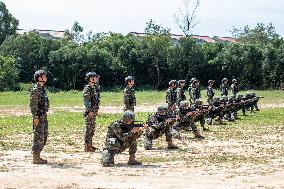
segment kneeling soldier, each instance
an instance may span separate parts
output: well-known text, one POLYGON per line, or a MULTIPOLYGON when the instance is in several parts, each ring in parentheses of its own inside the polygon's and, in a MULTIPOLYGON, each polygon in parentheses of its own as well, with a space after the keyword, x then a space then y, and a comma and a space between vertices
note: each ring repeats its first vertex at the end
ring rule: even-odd
POLYGON ((46 164, 48 160, 41 159, 40 154, 47 141, 48 133, 48 127, 47 114, 49 107, 49 101, 47 95, 46 89, 45 88, 45 84, 47 80, 47 75, 45 71, 43 70, 37 70, 34 75, 34 79, 37 83, 34 86, 31 92, 30 101, 30 107, 33 118, 33 132, 34 134, 32 150, 33 156, 33 163, 36 164, 46 164))
POLYGON ((112 166, 114 163, 114 158, 115 154, 118 154, 124 151, 128 148, 129 148, 129 158, 128 165, 139 165, 143 164, 135 159, 135 154, 137 150, 137 142, 136 140, 141 136, 144 129, 148 125, 138 124, 134 124, 135 116, 133 112, 129 110, 128 110, 123 113, 122 120, 113 122, 108 128, 108 130, 105 142, 105 147, 102 153, 102 165, 106 167, 108 166, 112 166))
POLYGON ((144 147, 147 151, 152 149, 152 144, 153 140, 157 139, 163 135, 164 134, 165 134, 167 143, 168 143, 168 149, 177 149, 178 147, 173 144, 172 137, 172 126, 174 122, 176 116, 167 114, 168 110, 168 109, 167 105, 163 105, 159 107, 158 106, 157 113, 154 114, 149 116, 148 121, 148 126, 145 130, 144 135, 144 147))
POLYGON ((187 131, 190 129, 191 129, 195 137, 193 138, 204 139, 204 138, 198 131, 196 126, 194 122, 194 118, 195 116, 196 110, 189 107, 189 102, 185 101, 181 101, 180 104, 179 108, 176 110, 177 120, 174 125, 173 128, 174 133, 176 133, 177 137, 180 138, 180 133, 178 132, 182 129, 187 131))

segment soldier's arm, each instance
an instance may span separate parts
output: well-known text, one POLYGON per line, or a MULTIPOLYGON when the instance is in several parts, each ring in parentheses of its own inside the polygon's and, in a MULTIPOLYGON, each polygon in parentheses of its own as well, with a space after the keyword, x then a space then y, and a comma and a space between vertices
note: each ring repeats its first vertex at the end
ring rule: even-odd
POLYGON ((136 133, 132 131, 126 132, 128 133, 123 133, 123 131, 120 127, 119 124, 114 124, 112 127, 114 133, 118 139, 122 141, 126 141, 132 139, 136 134, 136 133))
POLYGON ((30 107, 33 118, 38 118, 38 113, 37 115, 39 108, 38 109, 39 97, 39 90, 36 88, 31 91, 30 102, 30 107))
POLYGON ((91 112, 93 111, 92 107, 91 98, 92 98, 89 92, 87 87, 85 87, 83 91, 83 98, 85 107, 87 111, 87 112, 91 112))
POLYGON ((126 106, 130 106, 130 94, 128 90, 126 89, 124 89, 124 96, 123 94, 124 98, 124 103, 126 106))

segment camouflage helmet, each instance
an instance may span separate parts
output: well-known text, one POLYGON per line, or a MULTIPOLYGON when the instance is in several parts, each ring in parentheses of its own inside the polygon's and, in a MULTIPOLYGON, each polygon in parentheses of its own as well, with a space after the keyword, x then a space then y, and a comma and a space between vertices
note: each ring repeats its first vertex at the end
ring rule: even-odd
POLYGON ((89 72, 85 75, 85 79, 88 83, 90 81, 88 80, 92 77, 100 77, 97 73, 93 72, 89 72))
POLYGON ((214 82, 214 80, 208 80, 208 84, 213 84, 214 82))
POLYGON ((221 97, 221 100, 226 101, 228 101, 228 97, 224 95, 221 97))
POLYGON ((127 110, 123 113, 122 117, 123 121, 132 120, 136 119, 135 118, 135 115, 132 111, 128 110, 127 110))
POLYGON ((253 97, 252 96, 252 94, 250 93, 248 93, 244 96, 247 98, 253 97))
POLYGON ((231 100, 235 100, 236 98, 236 96, 234 95, 232 95, 227 99, 231 100))
POLYGON ((238 95, 237 99, 242 99, 243 97, 243 95, 238 95))
POLYGON ((38 77, 43 76, 41 75, 46 75, 47 77, 47 72, 46 72, 43 70, 37 70, 34 74, 34 79, 37 83, 38 79, 38 77))
POLYGON ((180 107, 185 107, 189 106, 189 102, 187 101, 181 101, 180 103, 180 107))
POLYGON ((237 81, 237 79, 232 79, 232 83, 238 82, 237 81))
POLYGON ((176 84, 177 84, 177 81, 175 80, 171 80, 169 83, 169 85, 176 84))
POLYGON ((228 79, 227 78, 223 78, 222 81, 222 83, 226 81, 228 81, 228 79))
POLYGON ((134 77, 132 76, 128 76, 125 78, 125 82, 127 85, 128 81, 134 80, 134 77))
POLYGON ((214 97, 213 100, 213 102, 219 102, 220 100, 220 98, 218 97, 214 97))
POLYGON ((202 105, 203 103, 201 99, 196 99, 195 101, 195 105, 202 105))
POLYGON ((254 97, 256 97, 256 93, 252 93, 250 94, 254 97))
POLYGON ((184 80, 180 80, 179 79, 178 84, 185 83, 187 82, 184 80))
POLYGON ((191 78, 190 82, 192 83, 195 79, 196 81, 196 78, 192 77, 194 78, 191 78))
POLYGON ((168 109, 167 104, 163 104, 159 106, 158 105, 157 112, 159 114, 165 112, 167 112, 168 109))

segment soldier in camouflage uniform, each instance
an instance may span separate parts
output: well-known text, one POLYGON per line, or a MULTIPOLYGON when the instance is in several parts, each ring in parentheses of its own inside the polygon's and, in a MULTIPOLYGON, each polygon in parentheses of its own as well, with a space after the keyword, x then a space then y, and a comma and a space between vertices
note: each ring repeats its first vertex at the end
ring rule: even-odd
POLYGON ((179 106, 181 101, 187 100, 186 99, 186 97, 184 93, 184 87, 186 83, 185 84, 185 80, 179 80, 178 83, 178 87, 176 91, 177 94, 176 101, 177 106, 179 106))
POLYGON ((207 97, 208 97, 207 101, 210 105, 213 101, 213 99, 215 94, 213 88, 214 80, 210 80, 208 82, 207 93, 207 97))
POLYGON ((172 113, 175 111, 176 107, 176 92, 175 90, 177 85, 177 81, 175 80, 171 80, 169 83, 169 87, 166 92, 166 102, 168 105, 168 110, 171 114, 172 113))
POLYGON ((195 138, 200 139, 204 139, 204 138, 198 131, 196 126, 194 122, 195 110, 196 109, 192 109, 189 106, 189 102, 185 101, 181 101, 180 104, 179 108, 176 111, 177 119, 173 126, 173 133, 176 138, 180 138, 180 130, 182 130, 182 129, 187 131, 190 129, 191 129, 195 137, 195 138), (193 111, 191 112, 185 113, 184 114, 182 110, 187 110, 190 109, 193 111))
POLYGON ((192 99, 193 99, 192 92, 193 85, 193 81, 197 79, 195 78, 191 78, 188 90, 189 92, 189 98, 190 104, 193 104, 194 103, 192 99))
POLYGON ((85 144, 85 151, 88 152, 93 152, 97 149, 92 145, 92 139, 95 131, 96 119, 97 114, 98 116, 98 112, 100 101, 100 90, 98 82, 99 80, 99 75, 94 72, 89 72, 88 74, 87 72, 85 79, 88 84, 84 87, 83 93, 83 97, 85 108, 84 113, 85 123, 86 123, 84 136, 85 144))
MULTIPOLYGON (((205 114, 203 113, 199 113, 201 114, 196 115, 194 120, 195 122, 199 121, 201 126, 204 132, 205 131, 209 131, 209 129, 205 127, 205 114)), ((196 99, 194 104, 190 107, 193 109, 197 109, 200 110, 202 109, 202 105, 203 103, 201 99, 196 99)))
POLYGON ((239 86, 237 81, 238 80, 234 79, 233 78, 231 86, 232 94, 232 95, 236 97, 239 90, 239 86))
MULTIPOLYGON (((101 162, 102 160, 102 165, 106 167, 114 165, 114 158, 115 154, 118 154, 124 151, 128 148, 129 148, 129 158, 128 165, 139 165, 143 164, 135 159, 135 154, 137 150, 137 139, 141 136, 144 129, 143 127, 135 127, 131 130, 122 128, 122 125, 129 124, 133 124, 135 119, 135 116, 133 112, 129 110, 128 110, 124 112, 121 120, 113 122, 108 128, 108 130, 105 142, 105 148, 103 149, 101 162)), ((145 128, 148 125, 144 125, 145 128)))
POLYGON ((124 106, 124 111, 128 110, 132 110, 130 111, 134 112, 134 106, 136 106, 136 102, 135 91, 133 87, 134 83, 134 78, 131 76, 129 76, 125 78, 125 82, 127 86, 126 87, 124 90, 124 94, 123 95, 125 107, 124 106))
POLYGON ((196 78, 193 82, 193 84, 191 90, 192 97, 192 101, 195 102, 196 99, 200 99, 201 97, 201 93, 200 89, 199 82, 196 78))
POLYGON ((222 80, 222 84, 220 85, 221 95, 222 96, 228 96, 228 79, 227 78, 223 78, 222 80))
POLYGON ((173 139, 172 132, 172 126, 174 123, 174 119, 172 118, 166 118, 168 110, 167 105, 162 105, 157 108, 157 113, 150 115, 148 119, 148 126, 145 130, 144 134, 144 147, 147 151, 152 149, 152 144, 153 140, 160 138, 164 133, 168 144, 167 148, 170 149, 177 149, 178 147, 173 144, 172 137, 173 139))
POLYGON ((37 70, 34 75, 34 79, 36 83, 33 87, 30 97, 30 107, 33 118, 33 133, 34 133, 32 150, 33 156, 33 163, 36 164, 46 164, 48 160, 41 159, 40 154, 47 141, 48 133, 48 127, 47 114, 49 107, 49 102, 45 85, 47 81, 47 75, 45 71, 43 70, 37 70))

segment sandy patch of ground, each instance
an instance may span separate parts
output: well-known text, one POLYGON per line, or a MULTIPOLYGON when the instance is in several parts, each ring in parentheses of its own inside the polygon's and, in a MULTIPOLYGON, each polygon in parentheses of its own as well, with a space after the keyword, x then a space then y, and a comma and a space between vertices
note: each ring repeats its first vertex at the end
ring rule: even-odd
MULTIPOLYGON (((12 115, 15 116, 22 116, 31 115, 29 108, 30 107, 24 107, 21 106, 17 107, 0 107, 0 117, 12 115)), ((57 111, 76 112, 83 112, 85 107, 81 106, 66 106, 64 107, 51 107, 48 113, 49 114, 51 114, 57 111)), ((99 113, 111 113, 109 114, 122 113, 123 111, 123 106, 101 106, 99 110, 99 113)), ((135 108, 135 112, 155 112, 158 105, 140 105, 136 107, 135 108)), ((284 107, 284 103, 279 103, 281 104, 261 104, 259 105, 260 109, 263 108, 279 108, 284 107)))

